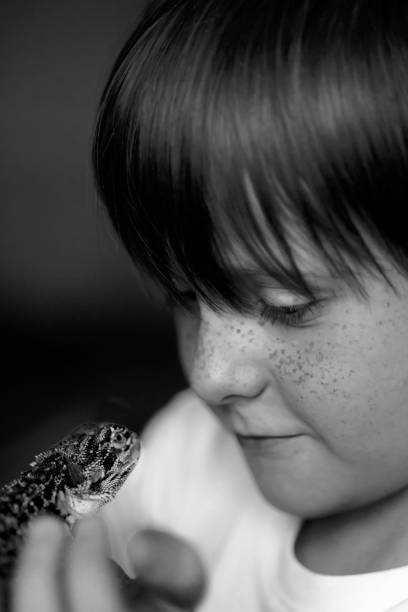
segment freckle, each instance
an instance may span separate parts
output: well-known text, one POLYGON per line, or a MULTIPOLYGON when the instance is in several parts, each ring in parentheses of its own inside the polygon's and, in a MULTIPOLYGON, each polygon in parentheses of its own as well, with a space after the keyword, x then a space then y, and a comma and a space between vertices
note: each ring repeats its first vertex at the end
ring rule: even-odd
POLYGON ((323 361, 324 357, 322 353, 322 352, 319 351, 316 356, 316 359, 319 363, 323 361))
POLYGON ((239 328, 237 328, 236 331, 237 334, 240 334, 241 333, 241 329, 239 328))
POLYGON ((390 302, 387 302, 386 305, 387 308, 391 307, 390 306, 390 302))

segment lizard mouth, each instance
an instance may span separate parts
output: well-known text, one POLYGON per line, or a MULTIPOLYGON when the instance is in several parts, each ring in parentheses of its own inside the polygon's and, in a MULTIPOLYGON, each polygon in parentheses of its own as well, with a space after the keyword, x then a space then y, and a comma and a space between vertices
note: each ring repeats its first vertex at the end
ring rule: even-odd
POLYGON ((141 452, 141 443, 139 439, 136 439, 130 448, 129 453, 130 457, 127 462, 122 465, 121 472, 123 477, 127 477, 137 464, 140 458, 141 452))

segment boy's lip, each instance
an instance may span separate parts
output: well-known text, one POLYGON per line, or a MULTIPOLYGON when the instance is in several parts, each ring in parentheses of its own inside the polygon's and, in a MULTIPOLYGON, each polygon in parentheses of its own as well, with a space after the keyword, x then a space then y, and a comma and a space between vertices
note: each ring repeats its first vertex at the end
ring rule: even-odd
POLYGON ((239 441, 246 442, 268 440, 279 440, 290 439, 302 436, 303 434, 296 433, 290 434, 269 434, 271 435, 263 434, 262 435, 256 434, 251 434, 245 433, 245 434, 238 432, 234 432, 236 437, 239 441))
POLYGON ((248 420, 240 418, 236 420, 232 418, 229 423, 230 428, 238 438, 259 440, 264 439, 280 439, 296 437, 305 433, 305 430, 301 431, 298 424, 286 419, 263 424, 251 422, 248 420))
POLYGON ((242 435, 236 432, 235 436, 241 448, 250 454, 274 454, 280 449, 281 453, 283 449, 288 450, 292 448, 292 443, 305 435, 303 434, 279 435, 261 435, 263 436, 255 435, 242 435))
POLYGON ((261 411, 250 410, 241 410, 234 407, 230 410, 213 408, 216 415, 227 428, 230 431, 239 439, 245 440, 280 439, 291 438, 306 434, 307 430, 295 419, 290 416, 282 416, 264 417, 270 410, 270 408, 266 408, 261 411))

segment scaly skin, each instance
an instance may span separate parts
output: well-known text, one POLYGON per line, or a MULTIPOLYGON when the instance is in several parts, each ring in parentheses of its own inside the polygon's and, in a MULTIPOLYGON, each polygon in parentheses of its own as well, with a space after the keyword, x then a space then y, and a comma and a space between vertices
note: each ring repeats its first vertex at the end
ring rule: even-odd
POLYGON ((18 478, 0 488, 0 580, 7 582, 13 570, 16 557, 21 546, 28 523, 40 513, 51 513, 60 517, 71 527, 80 518, 91 515, 103 505, 113 499, 115 495, 137 463, 140 455, 140 441, 137 435, 125 427, 111 423, 84 424, 50 449, 36 456, 29 469, 21 473, 18 478))

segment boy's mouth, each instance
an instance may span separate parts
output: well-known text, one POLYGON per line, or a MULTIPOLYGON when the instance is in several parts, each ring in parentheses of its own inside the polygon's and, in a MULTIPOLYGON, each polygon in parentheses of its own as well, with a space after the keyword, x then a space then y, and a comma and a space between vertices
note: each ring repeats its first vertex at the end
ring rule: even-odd
POLYGON ((243 434, 235 432, 235 435, 239 442, 245 444, 253 442, 255 443, 264 440, 287 440, 299 437, 304 434, 296 434, 274 435, 261 435, 243 434))
POLYGON ((289 438, 298 437, 303 434, 288 434, 276 435, 272 434, 268 435, 262 434, 263 435, 255 434, 244 434, 237 432, 235 432, 237 439, 241 440, 251 440, 274 439, 284 439, 289 438))
POLYGON ((245 434, 245 435, 235 432, 236 439, 243 450, 254 453, 264 452, 271 452, 276 451, 278 447, 291 447, 291 442, 303 436, 304 434, 267 435, 251 435, 245 434))
POLYGON ((306 428, 294 418, 277 416, 269 417, 265 417, 263 413, 267 413, 268 409, 263 410, 261 415, 253 411, 245 411, 234 409, 229 410, 213 407, 213 411, 226 428, 234 435, 241 444, 258 444, 264 441, 272 441, 287 440, 307 434, 308 432, 306 428))

